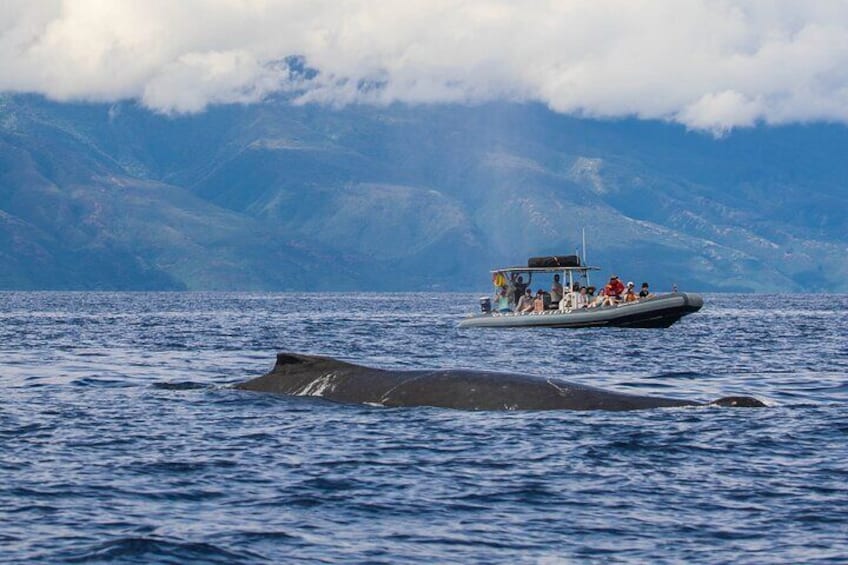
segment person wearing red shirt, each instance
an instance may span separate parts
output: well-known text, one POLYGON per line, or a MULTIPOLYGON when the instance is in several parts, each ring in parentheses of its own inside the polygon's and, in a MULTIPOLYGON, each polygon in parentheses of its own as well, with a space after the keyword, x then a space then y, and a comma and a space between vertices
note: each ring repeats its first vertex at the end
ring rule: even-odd
POLYGON ((613 296, 616 300, 621 300, 622 296, 621 296, 625 290, 625 286, 624 285, 615 274, 611 275, 609 283, 606 285, 605 290, 612 291, 605 293, 609 296, 613 296))

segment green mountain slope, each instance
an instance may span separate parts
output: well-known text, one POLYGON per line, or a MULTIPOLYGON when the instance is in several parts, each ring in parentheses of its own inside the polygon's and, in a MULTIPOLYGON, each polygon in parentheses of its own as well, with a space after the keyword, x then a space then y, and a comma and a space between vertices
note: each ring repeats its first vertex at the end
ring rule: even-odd
POLYGON ((648 279, 659 289, 673 285, 702 290, 848 290, 846 161, 841 157, 848 142, 847 128, 827 125, 753 129, 718 140, 666 124, 632 121, 602 122, 564 117, 534 105, 447 106, 331 109, 272 100, 259 105, 215 107, 200 115, 175 118, 155 115, 134 105, 55 104, 33 97, 0 98, 0 255, 6 267, 0 281, 3 288, 230 289, 487 289, 487 269, 522 262, 530 255, 573 252, 586 228, 591 261, 632 279, 648 279))

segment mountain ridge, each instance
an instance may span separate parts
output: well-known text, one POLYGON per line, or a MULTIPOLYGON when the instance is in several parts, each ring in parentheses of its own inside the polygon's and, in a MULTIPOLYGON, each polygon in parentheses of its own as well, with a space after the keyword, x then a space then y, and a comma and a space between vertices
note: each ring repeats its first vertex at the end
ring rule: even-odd
POLYGON ((153 114, 131 102, 115 104, 54 103, 33 95, 0 96, 0 258, 6 266, 0 288, 73 288, 193 290, 486 290, 489 268, 524 262, 529 255, 572 253, 586 228, 590 262, 633 279, 648 279, 660 291, 674 285, 693 290, 762 291, 848 291, 846 188, 848 165, 839 157, 848 143, 848 127, 824 124, 742 130, 718 139, 668 124, 632 120, 598 121, 559 115, 538 105, 501 103, 484 105, 353 107, 294 106, 283 97, 252 105, 217 106, 197 115, 170 117, 153 114))

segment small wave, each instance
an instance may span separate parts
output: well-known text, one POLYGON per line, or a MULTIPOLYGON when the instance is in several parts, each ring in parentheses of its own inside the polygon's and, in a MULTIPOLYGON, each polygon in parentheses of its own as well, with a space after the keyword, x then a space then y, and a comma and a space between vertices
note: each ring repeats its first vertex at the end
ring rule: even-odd
POLYGON ((26 436, 30 436, 39 432, 50 432, 53 430, 53 426, 49 426, 41 423, 29 423, 27 424, 19 425, 3 429, 0 429, 0 437, 9 438, 13 438, 26 436))
POLYGON ((692 380, 713 379, 717 377, 708 373, 689 371, 666 371, 668 372, 663 372, 645 377, 654 380, 665 379, 688 380, 692 380))
POLYGON ((151 387, 162 390, 172 390, 176 391, 189 390, 213 389, 216 387, 207 383, 200 383, 188 381, 184 381, 180 382, 169 382, 153 383, 151 387))
POLYGON ((83 377, 74 380, 69 383, 73 386, 82 387, 127 387, 134 386, 130 382, 113 378, 95 377, 83 377))
POLYGON ((633 381, 623 381, 615 384, 618 386, 628 389, 647 389, 651 390, 662 389, 668 389, 677 390, 676 386, 670 383, 633 381))
POLYGON ((45 504, 22 504, 24 505, 10 507, 7 511, 10 514, 15 514, 19 513, 23 514, 32 513, 37 513, 41 515, 55 514, 61 511, 58 507, 45 504))
POLYGON ((442 535, 429 535, 417 533, 410 534, 402 533, 395 533, 387 536, 391 541, 418 546, 429 545, 457 548, 461 547, 486 548, 498 550, 515 550, 526 551, 539 548, 538 545, 524 541, 505 541, 494 536, 480 535, 467 535, 452 533, 446 533, 442 535))
POLYGON ((299 536, 283 531, 258 531, 254 532, 242 532, 238 534, 238 536, 249 541, 264 540, 282 541, 289 540, 298 540, 303 539, 299 536))
POLYGON ((166 461, 144 462, 137 467, 145 473, 154 474, 166 474, 188 473, 218 468, 228 468, 236 466, 235 462, 225 459, 215 459, 217 460, 199 461, 166 461))
POLYGON ((212 544, 201 542, 183 542, 151 537, 125 537, 98 544, 76 555, 67 556, 62 560, 73 563, 109 560, 118 560, 143 563, 158 561, 178 563, 196 562, 213 563, 243 563, 252 562, 263 557, 253 553, 235 553, 212 544))

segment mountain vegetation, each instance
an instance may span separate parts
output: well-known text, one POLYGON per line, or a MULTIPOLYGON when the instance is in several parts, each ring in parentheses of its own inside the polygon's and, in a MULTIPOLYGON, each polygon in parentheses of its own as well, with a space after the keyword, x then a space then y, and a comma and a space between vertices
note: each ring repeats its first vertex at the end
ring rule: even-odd
POLYGON ((490 268, 524 263, 529 256, 575 253, 585 228, 589 262, 638 282, 649 280, 656 289, 751 291, 848 291, 848 160, 848 127, 828 124, 746 128, 718 138, 667 123, 635 120, 604 121, 560 115, 534 104, 351 106, 294 105, 282 97, 251 105, 223 105, 189 116, 158 115, 135 104, 58 104, 36 96, 5 95, 0 103, 0 289, 234 290, 488 290, 490 268))

